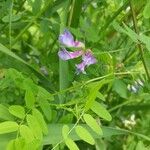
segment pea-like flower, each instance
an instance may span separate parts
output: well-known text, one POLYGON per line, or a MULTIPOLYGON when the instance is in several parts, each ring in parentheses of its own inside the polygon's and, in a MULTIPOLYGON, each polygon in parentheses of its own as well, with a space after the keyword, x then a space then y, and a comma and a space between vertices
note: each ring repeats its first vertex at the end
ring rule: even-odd
POLYGON ((90 49, 84 50, 83 50, 85 46, 84 43, 83 43, 79 41, 74 41, 74 39, 72 35, 68 30, 64 30, 63 34, 60 34, 59 38, 59 42, 63 45, 67 47, 71 47, 80 48, 80 50, 78 50, 71 52, 68 51, 64 48, 63 47, 60 51, 59 49, 58 55, 60 59, 61 57, 61 59, 66 61, 67 60, 76 58, 80 56, 82 56, 82 62, 80 64, 76 64, 76 72, 77 74, 81 73, 86 74, 85 69, 87 67, 92 64, 95 64, 97 61, 95 57, 93 55, 91 50, 90 49))
POLYGON ((59 38, 59 42, 65 46, 70 47, 79 47, 82 48, 80 47, 84 48, 84 43, 83 43, 79 41, 75 41, 71 33, 70 33, 66 28, 62 34, 60 34, 59 38))
POLYGON ((83 53, 83 51, 81 50, 79 50, 72 52, 67 51, 65 48, 63 49, 58 52, 58 56, 63 60, 67 60, 76 58, 82 55, 83 53))
POLYGON ((82 56, 82 62, 81 63, 76 65, 77 70, 76 71, 78 75, 81 71, 83 74, 86 74, 85 69, 85 67, 87 67, 92 64, 95 64, 97 61, 95 57, 93 55, 91 51, 91 50, 88 49, 82 56))

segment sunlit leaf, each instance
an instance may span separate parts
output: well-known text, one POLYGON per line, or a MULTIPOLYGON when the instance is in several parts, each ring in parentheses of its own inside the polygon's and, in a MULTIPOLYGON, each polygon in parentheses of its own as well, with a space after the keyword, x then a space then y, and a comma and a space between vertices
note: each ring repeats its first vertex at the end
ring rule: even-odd
POLYGON ((37 121, 38 121, 41 128, 44 134, 48 134, 48 130, 47 125, 43 117, 43 116, 40 111, 35 108, 32 110, 32 113, 35 118, 36 116, 37 121))
POLYGON ((65 140, 65 143, 70 150, 79 150, 78 146, 76 144, 72 139, 68 138, 65 140))
POLYGON ((106 108, 96 101, 93 103, 93 106, 91 108, 92 111, 94 112, 100 117, 108 121, 111 121, 112 118, 110 114, 106 109, 106 108))
POLYGON ((145 6, 143 11, 143 15, 146 19, 150 18, 150 1, 148 0, 146 5, 145 6))
POLYGON ((95 142, 91 134, 83 127, 78 125, 79 126, 76 126, 75 130, 77 134, 81 139, 90 144, 93 145, 95 144, 95 142))
POLYGON ((88 126, 94 131, 98 134, 102 135, 102 130, 100 126, 99 124, 98 126, 98 124, 94 118, 89 114, 84 114, 84 116, 83 117, 88 126))
POLYGON ((33 93, 29 88, 27 91, 26 89, 25 98, 26 106, 31 109, 33 108, 35 101, 35 97, 33 93))
POLYGON ((62 129, 62 135, 64 139, 67 139, 69 130, 69 127, 66 125, 64 125, 62 129))
POLYGON ((3 134, 17 131, 19 126, 16 122, 10 121, 7 121, 0 123, 0 134, 3 134))
POLYGON ((43 135, 42 134, 42 130, 40 126, 38 120, 37 122, 37 118, 32 115, 27 115, 27 119, 26 117, 27 121, 27 122, 29 126, 29 127, 32 131, 36 139, 42 140, 43 135))
POLYGON ((27 143, 29 143, 33 141, 34 140, 34 136, 31 129, 27 126, 25 125, 21 125, 19 129, 20 131, 20 135, 24 138, 27 143))
POLYGON ((8 108, 1 104, 0 105, 0 118, 4 120, 13 120, 14 118, 9 112, 8 108))
POLYGON ((13 105, 9 107, 9 112, 16 117, 21 118, 19 119, 23 119, 25 116, 25 112, 24 107, 17 105, 13 105))

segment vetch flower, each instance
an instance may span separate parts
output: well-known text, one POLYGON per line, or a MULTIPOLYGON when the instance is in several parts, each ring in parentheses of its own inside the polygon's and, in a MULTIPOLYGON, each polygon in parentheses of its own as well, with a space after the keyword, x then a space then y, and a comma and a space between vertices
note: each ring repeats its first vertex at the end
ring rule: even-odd
POLYGON ((82 50, 78 50, 73 52, 69 52, 65 49, 63 49, 58 52, 58 56, 63 60, 67 60, 76 58, 82 55, 83 53, 83 51, 82 50))
POLYGON ((91 50, 88 49, 82 56, 82 62, 81 63, 76 65, 76 70, 77 68, 76 72, 78 75, 81 71, 83 74, 86 74, 85 69, 86 65, 88 68, 89 65, 94 64, 97 62, 96 58, 94 57, 91 51, 91 50))
POLYGON ((74 41, 73 35, 72 35, 66 28, 62 34, 60 34, 59 39, 60 43, 68 47, 82 47, 83 49, 84 45, 82 42, 78 41, 74 41))
POLYGON ((76 64, 76 74, 78 75, 80 73, 86 74, 85 70, 86 64, 83 60, 80 64, 76 64))
POLYGON ((97 61, 95 57, 93 56, 92 51, 88 49, 82 56, 82 59, 88 67, 90 65, 92 64, 95 64, 97 61))
POLYGON ((68 30, 63 30, 65 31, 61 34, 60 34, 59 38, 59 42, 63 45, 67 47, 71 47, 80 48, 80 50, 78 50, 71 52, 68 51, 64 48, 60 50, 59 50, 58 54, 59 58, 66 61, 67 60, 76 58, 80 56, 82 56, 82 62, 80 64, 76 64, 76 72, 77 74, 81 73, 86 74, 85 69, 92 64, 95 64, 97 61, 95 57, 93 55, 91 50, 90 49, 84 50, 85 46, 84 43, 83 43, 79 41, 74 41, 74 39, 72 35, 68 30))

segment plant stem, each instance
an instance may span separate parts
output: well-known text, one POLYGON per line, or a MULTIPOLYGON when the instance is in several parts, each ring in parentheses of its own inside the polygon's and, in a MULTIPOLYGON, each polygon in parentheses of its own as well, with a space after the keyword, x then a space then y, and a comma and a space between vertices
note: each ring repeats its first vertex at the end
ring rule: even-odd
MULTIPOLYGON (((147 65, 146 66, 146 61, 144 57, 144 53, 143 48, 139 40, 138 39, 138 43, 137 46, 139 50, 141 57, 142 62, 146 73, 149 81, 150 81, 150 76, 147 65)), ((132 1, 130 1, 130 5, 131 11, 133 22, 135 32, 139 35, 139 33, 137 25, 137 21, 136 16, 132 3, 132 1)))
POLYGON ((9 47, 10 51, 12 47, 12 41, 11 36, 12 32, 11 34, 12 30, 12 18, 13 4, 13 0, 12 0, 9 12, 9 47))

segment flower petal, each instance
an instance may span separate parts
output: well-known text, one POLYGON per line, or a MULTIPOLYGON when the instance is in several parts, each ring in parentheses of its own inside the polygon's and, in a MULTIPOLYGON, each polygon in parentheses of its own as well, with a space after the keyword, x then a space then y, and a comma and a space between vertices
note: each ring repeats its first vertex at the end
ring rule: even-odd
POLYGON ((61 50, 58 52, 58 56, 63 60, 67 60, 76 58, 82 55, 83 53, 83 51, 82 50, 78 50, 73 52, 69 52, 65 49, 62 49, 64 50, 61 50))
POLYGON ((97 61, 95 57, 93 55, 91 51, 92 50, 87 50, 85 54, 82 56, 82 59, 88 67, 90 65, 92 64, 95 64, 97 61))
POLYGON ((60 43, 66 46, 70 47, 74 47, 74 39, 72 35, 69 31, 65 29, 63 33, 61 35, 60 33, 59 39, 60 43))
POLYGON ((85 47, 84 43, 83 43, 79 41, 75 41, 74 43, 74 47, 85 48, 85 47))
POLYGON ((86 74, 85 69, 86 65, 84 61, 80 62, 82 63, 76 65, 76 74, 77 74, 81 73, 86 74))
POLYGON ((64 45, 68 47, 77 47, 84 48, 85 47, 84 43, 83 43, 79 41, 74 41, 73 35, 72 35, 66 28, 62 34, 60 34, 59 38, 59 42, 64 45))

